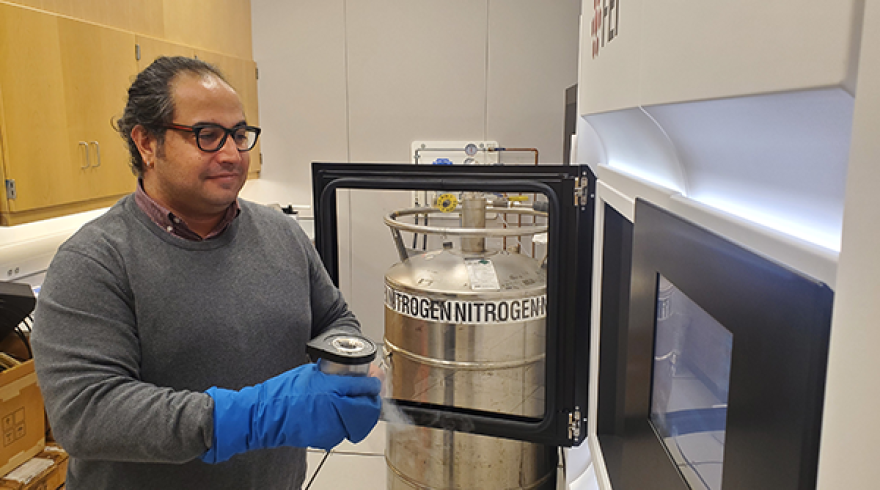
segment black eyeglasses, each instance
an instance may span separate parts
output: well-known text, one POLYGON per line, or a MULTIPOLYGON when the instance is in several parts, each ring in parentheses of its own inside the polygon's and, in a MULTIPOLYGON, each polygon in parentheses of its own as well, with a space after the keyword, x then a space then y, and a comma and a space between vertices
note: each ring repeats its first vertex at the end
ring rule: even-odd
POLYGON ((226 128, 217 124, 207 123, 190 126, 175 124, 171 124, 164 126, 168 129, 190 132, 194 134, 197 145, 202 151, 209 152, 215 152, 221 149, 224 145, 228 136, 232 136, 235 145, 239 152, 243 152, 251 150, 255 145, 261 130, 259 127, 243 125, 239 125, 232 128, 226 128))

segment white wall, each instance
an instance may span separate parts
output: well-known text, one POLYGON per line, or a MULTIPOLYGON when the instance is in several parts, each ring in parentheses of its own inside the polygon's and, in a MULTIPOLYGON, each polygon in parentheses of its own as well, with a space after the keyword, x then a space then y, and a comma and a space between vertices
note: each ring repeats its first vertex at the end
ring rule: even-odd
MULTIPOLYGON (((427 2, 404 0, 252 0, 254 58, 258 65, 263 172, 260 180, 248 183, 242 196, 259 201, 299 204, 312 204, 310 162, 411 162, 411 141, 496 140, 501 146, 539 148, 542 163, 559 163, 562 159, 564 90, 577 82, 580 1, 574 0, 539 2, 532 0, 450 0, 427 2)), ((407 197, 361 192, 342 198, 341 288, 369 334, 379 340, 383 329, 381 277, 397 256, 380 216, 390 210, 408 205, 407 197)))
POLYGON ((261 137, 263 163, 261 180, 247 183, 244 195, 253 199, 274 199, 283 204, 311 204, 310 162, 314 160, 345 161, 348 157, 345 26, 344 6, 341 0, 286 1, 282 0, 257 0, 251 2, 254 59, 257 63, 259 72, 258 86, 260 107, 260 123, 264 130, 261 137))

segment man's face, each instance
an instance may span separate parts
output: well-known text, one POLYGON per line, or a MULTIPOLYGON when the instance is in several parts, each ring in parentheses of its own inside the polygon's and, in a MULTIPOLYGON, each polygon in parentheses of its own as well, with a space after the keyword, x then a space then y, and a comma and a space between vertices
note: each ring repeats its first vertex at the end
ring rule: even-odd
MULTIPOLYGON (((164 144, 158 147, 154 165, 144 173, 144 182, 150 196, 176 214, 186 217, 203 217, 221 213, 235 200, 247 177, 250 157, 248 152, 239 152, 236 148, 232 137, 228 137, 222 148, 215 152, 205 152, 198 148, 194 133, 168 129, 166 133, 164 144)), ((206 123, 213 123, 229 128, 245 122, 243 107, 236 92, 226 83, 216 77, 185 74, 173 80, 171 93, 175 104, 173 123, 188 126, 206 123)))

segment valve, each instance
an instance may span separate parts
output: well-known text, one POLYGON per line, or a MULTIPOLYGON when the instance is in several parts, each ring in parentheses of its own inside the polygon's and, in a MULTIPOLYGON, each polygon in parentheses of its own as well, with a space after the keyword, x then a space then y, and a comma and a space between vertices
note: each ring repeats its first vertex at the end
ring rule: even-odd
POLYGON ((435 201, 435 207, 445 213, 448 213, 455 210, 458 205, 458 198, 453 194, 449 193, 445 193, 438 196, 435 201))

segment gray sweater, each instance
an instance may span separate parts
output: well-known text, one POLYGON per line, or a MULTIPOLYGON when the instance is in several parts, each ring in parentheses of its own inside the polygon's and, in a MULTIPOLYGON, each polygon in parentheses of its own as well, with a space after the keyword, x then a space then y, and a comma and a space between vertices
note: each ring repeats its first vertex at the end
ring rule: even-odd
POLYGON ((262 206, 240 200, 242 212, 219 238, 198 242, 176 238, 152 222, 128 195, 101 217, 86 225, 59 248, 48 272, 38 300, 32 342, 38 378, 54 435, 70 455, 68 490, 129 489, 300 489, 305 473, 305 452, 301 447, 259 450, 237 455, 225 463, 211 466, 197 459, 210 447, 213 434, 213 400, 203 391, 213 386, 232 389, 253 385, 304 363, 306 340, 328 328, 359 329, 358 323, 326 273, 312 244, 294 220, 262 206))

